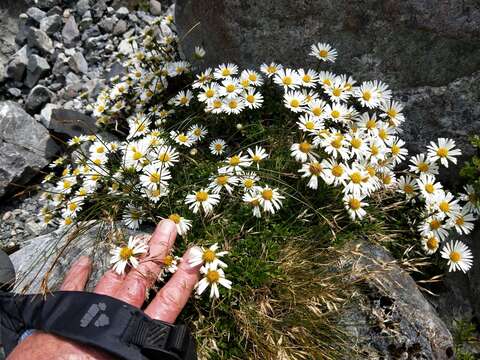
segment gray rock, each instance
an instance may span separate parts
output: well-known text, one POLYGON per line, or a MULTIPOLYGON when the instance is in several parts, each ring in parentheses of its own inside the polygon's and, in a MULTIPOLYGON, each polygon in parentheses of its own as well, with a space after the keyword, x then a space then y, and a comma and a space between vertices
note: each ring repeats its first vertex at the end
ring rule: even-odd
POLYGON ((153 15, 158 16, 162 15, 161 3, 159 1, 155 0, 150 0, 150 13, 153 15))
POLYGON ((321 41, 330 43, 339 51, 339 57, 333 69, 339 72, 353 73, 358 78, 380 78, 393 86, 402 88, 427 85, 436 86, 444 85, 459 77, 467 76, 480 68, 480 3, 476 0, 445 0, 440 7, 435 0, 378 1, 374 0, 358 1, 340 0, 332 2, 317 0, 299 3, 288 0, 278 0, 273 7, 270 2, 251 0, 240 1, 230 0, 214 1, 178 0, 175 5, 177 27, 180 39, 189 33, 182 42, 181 47, 187 55, 191 56, 196 45, 204 45, 207 52, 206 64, 215 64, 231 60, 246 66, 257 66, 262 62, 275 60, 287 65, 303 66, 317 64, 316 60, 308 55, 311 44, 321 41))
POLYGON ((29 52, 26 45, 19 50, 15 54, 7 65, 5 69, 5 77, 10 78, 16 81, 22 81, 23 77, 29 61, 29 52))
POLYGON ((101 35, 100 29, 99 29, 98 25, 94 25, 85 30, 82 34, 82 41, 86 41, 89 39, 91 39, 97 37, 101 35))
POLYGON ((40 21, 40 29, 46 33, 50 35, 51 35, 57 32, 62 28, 63 22, 62 18, 59 14, 56 14, 46 17, 40 21))
POLYGON ((0 64, 5 65, 10 57, 17 51, 16 36, 19 32, 20 23, 23 23, 27 19, 20 19, 19 15, 25 11, 28 6, 24 1, 8 0, 0 0, 0 7, 0 64))
POLYGON ((69 72, 65 77, 66 84, 68 85, 72 84, 76 84, 80 82, 81 80, 75 73, 69 72))
POLYGON ((13 285, 15 281, 15 272, 14 267, 9 257, 5 252, 0 250, 0 285, 3 289, 4 290, 9 287, 13 285))
POLYGON ((44 54, 53 54, 54 50, 53 43, 49 36, 42 30, 31 27, 28 34, 28 46, 33 47, 39 50, 44 54))
POLYGON ((111 18, 104 18, 98 25, 100 29, 103 33, 111 33, 115 24, 114 20, 111 18))
POLYGON ((79 22, 78 26, 80 33, 81 31, 82 37, 82 41, 84 38, 85 31, 86 33, 92 25, 93 23, 93 19, 90 17, 85 17, 79 22))
POLYGON ((42 225, 36 222, 33 219, 28 221, 25 224, 25 228, 30 235, 37 236, 43 231, 43 229, 42 225))
POLYGON ((125 73, 125 69, 123 65, 119 62, 115 62, 111 67, 107 74, 106 73, 105 78, 109 81, 113 78, 117 76, 123 75, 125 73))
POLYGON ((78 28, 74 17, 70 16, 66 21, 62 31, 62 36, 64 43, 67 47, 71 47, 73 46, 80 35, 79 29, 78 28))
POLYGON ((47 128, 58 133, 66 134, 71 137, 86 134, 96 133, 95 119, 83 113, 73 110, 58 108, 52 108, 51 113, 50 120, 47 128))
POLYGON ((116 35, 121 35, 125 33, 128 29, 128 26, 125 20, 119 20, 115 25, 113 29, 113 34, 116 35))
POLYGON ((36 85, 30 92, 26 100, 25 107, 26 105, 26 110, 32 113, 36 112, 42 108, 46 103, 50 102, 54 94, 46 87, 41 85, 36 85))
POLYGON ((57 145, 51 140, 47 130, 27 113, 23 110, 19 104, 10 101, 0 102, 0 197, 4 196, 7 192, 23 189, 21 186, 27 183, 44 167, 48 165, 50 159, 56 154, 59 149, 57 145))
POLYGON ((86 12, 90 10, 90 5, 89 0, 79 0, 76 5, 76 11, 79 16, 83 16, 86 12))
POLYGON ((55 104, 49 103, 44 106, 40 113, 40 122, 47 128, 49 128, 52 114, 52 110, 60 108, 60 106, 55 104))
POLYGON ((38 8, 36 7, 32 7, 27 10, 26 14, 37 23, 41 23, 39 22, 46 17, 46 13, 38 8))
POLYGON ((116 12, 116 16, 120 19, 124 19, 128 18, 129 12, 128 8, 124 7, 119 7, 116 12))
POLYGON ((53 7, 60 5, 61 5, 61 0, 33 0, 34 4, 41 9, 48 10, 53 7))
POLYGON ((21 90, 17 88, 9 88, 8 91, 8 93, 12 96, 16 98, 20 97, 22 94, 21 90))
POLYGON ((31 55, 28 62, 27 71, 27 77, 25 81, 25 85, 31 88, 44 76, 49 73, 50 67, 49 63, 45 59, 38 55, 31 55))
POLYGON ((360 348, 368 354, 364 358, 407 359, 453 359, 453 342, 451 334, 434 309, 421 293, 413 279, 399 267, 391 256, 383 247, 362 242, 357 245, 352 253, 358 258, 354 263, 354 273, 365 279, 367 287, 364 291, 358 303, 342 314, 341 322, 346 328, 360 348))
POLYGON ((107 9, 106 1, 104 0, 98 0, 93 6, 91 10, 94 19, 101 19, 106 11, 107 9))
MULTIPOLYGON (((49 290, 58 290, 66 273, 74 261, 83 255, 89 256, 93 261, 93 270, 85 290, 92 290, 104 272, 110 268, 109 260, 110 256, 109 252, 112 245, 107 239, 112 238, 97 226, 85 224, 85 228, 80 234, 74 230, 64 235, 64 230, 60 229, 48 234, 34 238, 26 242, 26 246, 9 256, 17 274, 17 281, 14 288, 16 292, 23 291, 32 293, 41 292, 42 280, 46 280, 49 290), (57 259, 55 255, 62 251, 62 256, 57 259), (48 271, 48 279, 44 278, 48 271)), ((125 236, 145 234, 147 232, 135 232, 124 230, 125 236)), ((152 233, 149 228, 147 233, 152 233)))
POLYGON ((3 63, 0 63, 0 83, 2 83, 4 81, 5 77, 5 67, 3 63))
POLYGON ((87 74, 88 70, 88 64, 83 55, 81 52, 76 52, 75 54, 71 56, 68 62, 70 68, 78 74, 87 74))
MULTIPOLYGON (((413 152, 425 151, 427 144, 438 137, 446 137, 453 138, 466 156, 474 155, 474 149, 469 143, 470 134, 480 134, 480 88, 477 84, 480 80, 480 71, 466 77, 460 78, 444 86, 435 87, 427 86, 397 92, 396 97, 405 104, 405 112, 407 120, 403 127, 404 131, 402 137, 413 152)), ((454 177, 458 174, 458 167, 451 166, 441 173, 443 178, 454 177)))

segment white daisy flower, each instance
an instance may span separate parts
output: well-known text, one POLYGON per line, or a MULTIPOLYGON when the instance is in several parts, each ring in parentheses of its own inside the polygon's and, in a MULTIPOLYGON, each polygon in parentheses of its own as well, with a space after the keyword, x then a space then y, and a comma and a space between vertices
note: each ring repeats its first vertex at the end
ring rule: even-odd
POLYGON ((318 75, 316 71, 309 68, 306 72, 304 69, 298 69, 297 72, 302 86, 307 88, 311 87, 315 87, 315 86, 318 81, 318 75))
POLYGON ((268 157, 268 155, 265 149, 260 146, 255 146, 255 150, 248 148, 247 151, 250 157, 250 159, 257 167, 258 170, 259 168, 259 164, 260 162, 268 157))
POLYGON ((126 226, 130 229, 135 230, 139 228, 139 227, 142 222, 142 214, 140 210, 131 205, 128 205, 124 212, 122 218, 126 226))
POLYGON ((261 75, 257 72, 253 70, 245 70, 241 72, 240 79, 248 79, 251 85, 257 86, 261 86, 263 84, 263 80, 261 75))
POLYGON ((169 168, 165 166, 161 163, 153 163, 144 167, 140 175, 140 181, 142 186, 150 190, 165 188, 168 186, 168 182, 172 177, 169 168))
POLYGON ((184 91, 182 90, 172 99, 171 99, 170 103, 176 106, 181 106, 188 107, 193 96, 192 92, 189 90, 184 91))
POLYGON ((273 214, 282 207, 282 201, 284 198, 284 196, 280 195, 279 190, 271 188, 267 186, 259 189, 259 199, 260 205, 264 211, 269 212, 273 214))
POLYGON ((284 103, 285 107, 289 109, 293 112, 300 112, 304 111, 303 107, 305 104, 305 98, 303 94, 301 92, 297 91, 287 91, 284 95, 284 103))
POLYGON ((191 226, 192 221, 187 219, 186 219, 177 213, 171 213, 168 218, 176 224, 177 234, 181 236, 185 235, 188 232, 192 225, 191 226))
POLYGON ((424 250, 426 254, 431 255, 435 253, 438 249, 440 244, 440 240, 435 236, 433 235, 429 235, 431 236, 426 236, 422 238, 422 245, 424 250))
POLYGON ((317 190, 318 186, 318 178, 322 176, 323 176, 324 172, 323 165, 317 161, 302 164, 302 168, 298 171, 302 174, 302 178, 309 177, 310 177, 309 181, 307 185, 309 188, 317 190))
POLYGON ((228 64, 222 64, 215 69, 213 75, 215 79, 225 79, 233 76, 237 74, 238 72, 238 66, 234 64, 230 63, 226 63, 228 64))
POLYGON ((206 53, 205 49, 201 46, 195 46, 194 53, 194 57, 197 59, 203 59, 206 53))
POLYGON ((233 191, 234 186, 238 184, 239 179, 235 176, 230 173, 226 172, 220 172, 216 175, 210 177, 211 182, 208 187, 215 194, 219 194, 223 188, 231 195, 233 191))
POLYGON ((428 147, 428 151, 427 155, 430 161, 435 161, 440 160, 441 164, 448 168, 448 163, 449 161, 455 164, 457 163, 456 156, 461 156, 461 150, 455 148, 455 141, 451 139, 445 138, 438 138, 438 144, 432 141, 428 147))
POLYGON ((218 251, 219 248, 218 243, 216 243, 207 248, 201 247, 195 247, 190 250, 190 257, 188 261, 191 267, 195 267, 201 264, 208 269, 227 268, 227 264, 223 262, 220 258, 228 254, 228 251, 218 251))
POLYGON ((469 234, 473 230, 475 222, 477 218, 470 212, 465 208, 462 208, 450 217, 449 222, 450 226, 454 227, 458 234, 469 234))
POLYGON ((239 153, 239 154, 231 156, 226 159, 227 165, 218 170, 224 172, 238 173, 242 172, 244 167, 246 167, 251 166, 252 162, 247 156, 242 156, 242 152, 239 153))
POLYGON ((441 183, 440 182, 436 182, 436 177, 430 174, 422 174, 419 176, 421 177, 416 180, 419 188, 424 197, 428 199, 435 196, 439 194, 443 187, 441 183))
POLYGON ((438 216, 430 216, 421 223, 418 228, 422 236, 428 236, 433 235, 442 241, 448 237, 448 227, 442 218, 438 216))
POLYGON ((220 88, 218 84, 216 83, 210 83, 201 87, 202 91, 197 95, 198 100, 202 102, 207 102, 211 99, 213 99, 220 95, 220 88))
POLYGON ((419 174, 426 174, 437 175, 438 173, 438 165, 434 162, 427 158, 425 154, 419 154, 410 158, 410 161, 411 165, 409 165, 409 170, 412 172, 419 174))
POLYGON ((389 145, 389 150, 394 164, 397 164, 403 162, 408 154, 408 149, 404 148, 405 142, 398 137, 396 136, 392 136, 387 142, 388 147, 389 145))
POLYGON ((257 183, 260 179, 258 175, 256 173, 252 172, 245 172, 240 175, 239 178, 240 183, 243 187, 245 191, 251 191, 255 190, 257 186, 256 185, 257 183))
POLYGON ((209 194, 208 189, 202 189, 186 196, 185 202, 193 212, 193 213, 197 213, 202 208, 206 215, 211 212, 216 204, 217 205, 220 200, 220 196, 217 194, 209 194))
POLYGON ((243 195, 242 199, 245 203, 249 204, 252 209, 253 215, 257 218, 261 218, 260 201, 260 195, 249 191, 248 191, 243 195))
POLYGON ((242 93, 242 98, 243 96, 245 106, 251 109, 256 109, 261 107, 263 103, 263 96, 260 92, 256 92, 255 89, 248 89, 248 90, 242 93))
POLYGON ((480 200, 473 186, 471 185, 465 185, 464 188, 465 193, 460 194, 460 198, 461 200, 467 202, 464 206, 467 211, 472 213, 479 214, 480 214, 480 200))
POLYGON ((268 65, 264 63, 260 66, 260 70, 269 78, 273 76, 283 69, 283 67, 281 64, 277 64, 273 62, 268 65))
POLYGON ((223 102, 223 106, 222 107, 223 111, 228 114, 238 114, 246 107, 244 99, 241 97, 231 97, 233 98, 228 98, 223 102))
POLYGON ((405 121, 405 118, 402 112, 404 106, 398 101, 391 100, 389 101, 385 101, 381 102, 379 107, 384 113, 379 116, 386 117, 390 125, 396 127, 405 121))
POLYGON ((304 141, 300 143, 296 143, 292 144, 290 148, 291 152, 291 156, 295 158, 296 161, 305 162, 309 160, 314 161, 315 157, 312 151, 314 147, 311 143, 307 141, 304 141))
POLYGON ((189 133, 173 131, 173 129, 170 133, 170 136, 177 144, 182 145, 186 147, 190 147, 194 144, 194 139, 189 133))
POLYGON ((347 175, 347 171, 346 167, 343 163, 335 161, 329 158, 323 165, 325 174, 324 179, 327 184, 337 186, 346 184, 345 183, 347 175))
POLYGON ((163 167, 170 167, 174 165, 174 163, 178 162, 179 160, 179 155, 177 151, 176 151, 174 147, 167 145, 163 145, 157 149, 157 152, 156 161, 160 162, 163 167))
POLYGON ((212 269, 201 267, 201 273, 205 275, 198 283, 196 286, 197 291, 197 295, 201 295, 206 289, 209 285, 211 287, 210 294, 210 298, 219 298, 220 294, 219 293, 219 284, 223 286, 228 289, 232 289, 231 288, 232 281, 226 279, 223 269, 212 269))
POLYGON ((352 219, 353 220, 357 219, 360 220, 366 215, 366 211, 363 208, 369 205, 365 202, 363 202, 364 196, 356 195, 346 195, 343 200, 346 208, 349 214, 352 219))
POLYGON ((328 44, 326 43, 316 43, 318 44, 313 44, 311 47, 311 51, 309 55, 313 56, 322 61, 328 61, 334 63, 337 56, 337 51, 328 44))
POLYGON ((209 148, 212 154, 215 155, 222 155, 224 152, 227 146, 225 141, 221 139, 217 139, 215 140, 214 140, 210 143, 209 148))
POLYGON ((234 78, 229 78, 222 81, 222 85, 219 89, 219 95, 222 97, 232 98, 236 98, 242 91, 242 89, 238 81, 238 79, 234 78))
POLYGON ((285 68, 287 69, 280 69, 273 78, 275 83, 283 87, 285 91, 289 89, 294 89, 300 86, 301 81, 296 71, 291 69, 285 68))
POLYGON ((314 133, 323 128, 322 123, 315 117, 310 114, 306 113, 308 114, 302 114, 299 118, 299 122, 298 120, 297 125, 300 127, 298 128, 304 132, 313 133, 314 133))
POLYGON ((417 195, 418 187, 415 181, 410 175, 405 175, 407 176, 401 176, 398 180, 397 185, 398 183, 398 190, 396 191, 403 193, 406 197, 407 199, 411 199, 417 195))
POLYGON ((353 88, 353 96, 357 98, 357 99, 361 105, 372 109, 378 106, 379 102, 378 94, 377 89, 372 81, 363 82, 360 86, 353 88))
POLYGON ((321 100, 315 100, 308 103, 308 110, 311 115, 319 120, 324 118, 325 116, 329 116, 329 114, 325 112, 326 105, 327 105, 325 101, 321 100))
POLYGON ((189 129, 187 134, 193 138, 195 142, 202 140, 207 134, 208 132, 204 125, 192 125, 189 129))
POLYGON ((436 195, 427 200, 433 205, 433 208, 441 214, 451 217, 455 216, 461 209, 458 203, 458 200, 454 198, 454 197, 450 192, 446 192, 442 190, 439 190, 436 195))
POLYGON ((110 264, 113 265, 113 269, 117 274, 121 275, 125 274, 126 267, 130 266, 134 268, 137 268, 139 264, 138 257, 147 253, 148 251, 148 245, 144 243, 141 239, 131 236, 130 237, 127 245, 114 248, 111 252, 112 256, 110 260, 110 264))
POLYGON ((460 270, 465 273, 470 269, 473 263, 473 256, 470 249, 461 241, 452 241, 445 244, 441 251, 441 257, 448 260, 449 270, 450 272, 460 270))

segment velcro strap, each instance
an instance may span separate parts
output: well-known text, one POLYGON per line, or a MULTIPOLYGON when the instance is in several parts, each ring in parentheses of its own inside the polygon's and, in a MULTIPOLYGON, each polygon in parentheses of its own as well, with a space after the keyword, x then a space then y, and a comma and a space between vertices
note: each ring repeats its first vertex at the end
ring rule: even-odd
POLYGON ((0 320, 2 341, 6 352, 10 353, 17 344, 21 333, 27 329, 35 329, 58 335, 79 342, 100 348, 122 359, 143 360, 151 359, 174 360, 195 360, 196 356, 194 340, 185 325, 175 325, 152 319, 139 309, 119 300, 105 295, 83 292, 65 292, 59 291, 44 296, 38 295, 19 295, 0 292, 0 320))

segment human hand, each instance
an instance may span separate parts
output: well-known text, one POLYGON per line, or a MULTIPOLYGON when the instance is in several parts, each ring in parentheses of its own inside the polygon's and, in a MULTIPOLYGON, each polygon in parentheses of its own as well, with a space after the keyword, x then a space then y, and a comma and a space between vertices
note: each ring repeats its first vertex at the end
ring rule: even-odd
MULTIPOLYGON (((147 290, 153 285, 161 271, 163 259, 168 255, 175 241, 176 235, 176 226, 171 220, 163 220, 156 228, 149 242, 149 254, 141 260, 137 269, 132 269, 124 276, 119 275, 112 270, 107 271, 99 281, 94 290, 95 293, 111 296, 137 307, 143 304, 147 290)), ((6 360, 43 359, 108 360, 114 359, 114 357, 98 349, 46 333, 36 331, 17 346, 6 360)), ((196 267, 191 267, 188 262, 190 248, 184 255, 176 271, 171 278, 156 295, 145 310, 146 314, 154 319, 173 323, 187 302, 195 285, 198 281, 200 265, 196 267)), ((82 291, 88 281, 92 266, 91 260, 83 255, 72 266, 65 278, 60 290, 67 291, 82 291)))

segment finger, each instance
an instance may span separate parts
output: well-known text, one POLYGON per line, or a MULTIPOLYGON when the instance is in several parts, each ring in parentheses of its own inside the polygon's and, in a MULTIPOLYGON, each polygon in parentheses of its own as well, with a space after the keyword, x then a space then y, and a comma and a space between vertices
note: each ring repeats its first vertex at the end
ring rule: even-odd
POLYGON ((192 268, 188 261, 188 260, 193 248, 191 247, 183 257, 177 270, 172 277, 159 292, 146 309, 144 313, 155 319, 173 323, 184 307, 188 300, 193 290, 199 279, 199 270, 201 265, 192 268))
POLYGON ((125 277, 116 273, 116 272, 112 270, 108 270, 101 278, 97 284, 93 292, 96 293, 111 296, 113 297, 121 287, 125 277))
POLYGON ((176 236, 176 226, 174 222, 170 220, 162 220, 157 226, 149 242, 149 255, 141 260, 137 268, 132 270, 128 273, 122 286, 118 289, 115 297, 134 306, 140 307, 144 302, 147 289, 151 287, 158 277, 161 270, 161 264, 170 251, 174 243, 176 236))
POLYGON ((86 256, 81 256, 71 267, 69 271, 65 277, 63 282, 59 290, 66 291, 79 291, 83 290, 89 278, 92 266, 91 260, 86 256))

